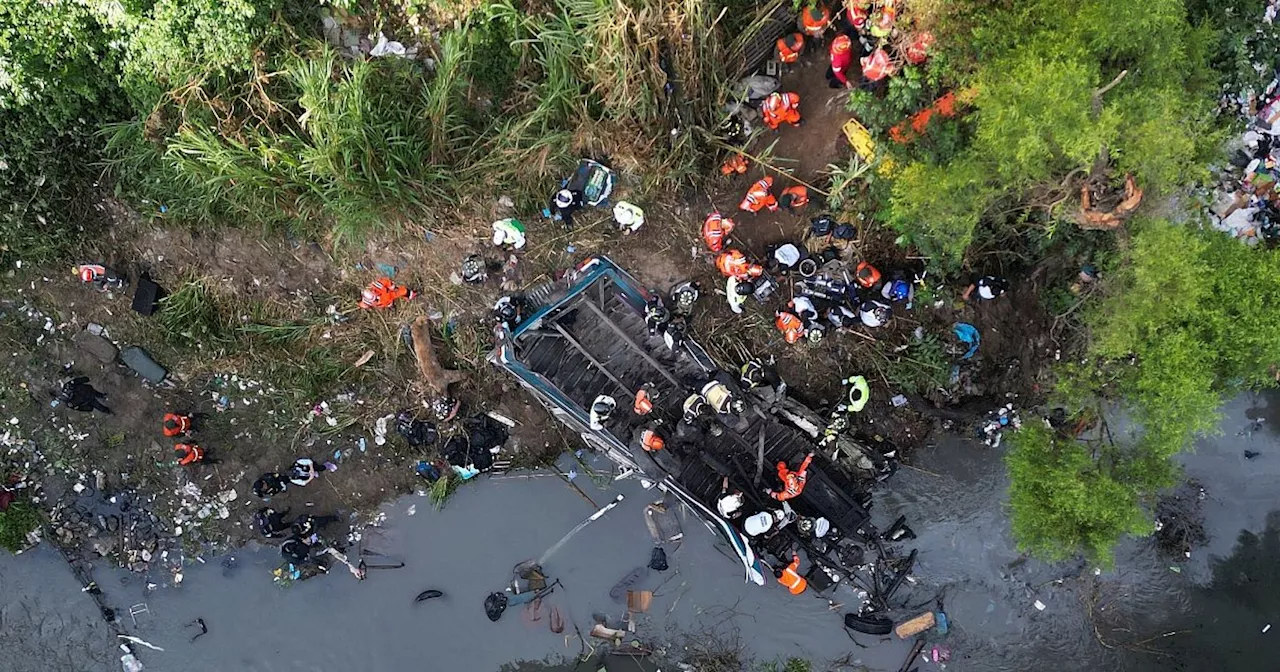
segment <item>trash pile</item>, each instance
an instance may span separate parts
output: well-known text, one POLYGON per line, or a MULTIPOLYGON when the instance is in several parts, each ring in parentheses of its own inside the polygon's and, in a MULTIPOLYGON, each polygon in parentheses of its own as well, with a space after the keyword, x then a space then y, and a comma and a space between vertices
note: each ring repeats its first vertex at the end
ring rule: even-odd
MULTIPOLYGON (((1276 183, 1280 175, 1277 165, 1280 154, 1280 144, 1277 140, 1280 118, 1280 70, 1260 92, 1249 87, 1239 91, 1225 90, 1220 103, 1220 111, 1225 114, 1236 114, 1247 124, 1246 131, 1232 143, 1228 164, 1213 171, 1216 179, 1209 205, 1212 226, 1250 245, 1263 244, 1270 247, 1280 244, 1280 211, 1277 200, 1276 183)), ((1258 38, 1250 38, 1247 44, 1260 44, 1277 39, 1274 20, 1280 3, 1269 0, 1258 23, 1258 38)), ((1254 54, 1254 69, 1261 75, 1275 68, 1271 52, 1254 54)))

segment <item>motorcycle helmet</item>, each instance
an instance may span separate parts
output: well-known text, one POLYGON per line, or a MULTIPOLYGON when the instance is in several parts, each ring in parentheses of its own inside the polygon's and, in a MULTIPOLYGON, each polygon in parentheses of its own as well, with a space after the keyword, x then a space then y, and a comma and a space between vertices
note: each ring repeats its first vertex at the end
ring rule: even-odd
POLYGON ((562 209, 570 207, 574 200, 572 192, 567 189, 561 189, 556 193, 554 202, 557 207, 562 209))

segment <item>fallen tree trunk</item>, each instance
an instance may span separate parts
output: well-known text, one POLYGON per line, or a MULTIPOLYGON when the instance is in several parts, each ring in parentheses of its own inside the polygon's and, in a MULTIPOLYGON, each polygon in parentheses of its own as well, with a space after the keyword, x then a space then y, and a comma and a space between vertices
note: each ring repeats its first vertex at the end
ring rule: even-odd
POLYGON ((446 369, 442 367, 435 353, 431 340, 428 319, 424 316, 419 316, 411 326, 413 347, 418 366, 429 392, 439 396, 447 395, 449 385, 461 381, 464 377, 464 373, 454 370, 446 369))

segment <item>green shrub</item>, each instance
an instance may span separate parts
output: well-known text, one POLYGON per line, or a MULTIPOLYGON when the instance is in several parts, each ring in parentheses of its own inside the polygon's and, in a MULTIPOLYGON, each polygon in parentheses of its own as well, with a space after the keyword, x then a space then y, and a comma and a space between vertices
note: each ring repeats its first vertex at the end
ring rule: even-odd
POLYGON ((43 517, 39 510, 28 501, 13 501, 6 510, 0 513, 0 546, 12 552, 20 551, 28 546, 27 535, 39 527, 43 522, 43 517))

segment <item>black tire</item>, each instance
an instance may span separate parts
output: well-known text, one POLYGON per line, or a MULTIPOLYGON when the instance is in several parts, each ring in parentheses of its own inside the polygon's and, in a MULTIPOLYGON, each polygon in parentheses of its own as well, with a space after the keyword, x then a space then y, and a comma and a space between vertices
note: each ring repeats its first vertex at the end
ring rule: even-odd
POLYGON ((893 621, 887 618, 878 616, 860 616, 856 614, 851 613, 844 615, 844 621, 845 627, 865 634, 881 636, 890 634, 893 627, 893 621))

